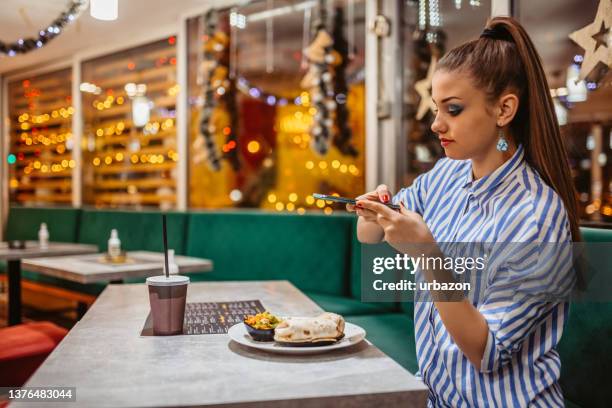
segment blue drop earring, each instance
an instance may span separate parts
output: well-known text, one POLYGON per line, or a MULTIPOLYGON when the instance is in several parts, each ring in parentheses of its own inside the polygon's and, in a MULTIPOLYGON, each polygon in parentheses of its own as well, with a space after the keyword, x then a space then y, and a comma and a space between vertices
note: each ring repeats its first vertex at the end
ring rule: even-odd
POLYGON ((499 138, 496 147, 498 151, 502 152, 506 152, 508 149, 509 145, 507 140, 504 135, 503 129, 499 129, 498 134, 499 138))

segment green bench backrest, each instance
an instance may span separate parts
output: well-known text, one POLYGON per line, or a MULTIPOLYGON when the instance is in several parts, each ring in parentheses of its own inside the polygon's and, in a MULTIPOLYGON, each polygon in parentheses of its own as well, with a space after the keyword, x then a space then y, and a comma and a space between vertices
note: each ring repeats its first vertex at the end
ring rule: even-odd
MULTIPOLYGON (((161 213, 157 211, 125 211, 84 209, 82 212, 78 238, 79 242, 98 245, 100 251, 106 251, 111 229, 117 229, 124 250, 140 250, 163 251, 162 226, 162 220, 161 213)), ((185 254, 185 241, 189 214, 178 213, 167 213, 168 246, 178 254, 185 254)))
POLYGON ((252 280, 287 279, 303 290, 336 295, 348 295, 351 252, 352 217, 344 215, 328 215, 308 214, 302 215, 269 213, 258 211, 243 211, 239 212, 195 212, 190 214, 187 251, 187 255, 209 258, 214 262, 214 272, 194 276, 193 279, 218 280, 252 280))
POLYGON ((80 210, 72 208, 30 207, 11 206, 9 211, 6 230, 5 240, 38 240, 38 233, 41 223, 45 222, 48 228, 51 241, 64 242, 76 242, 79 222, 80 210))
MULTIPOLYGON (((610 403, 610 389, 612 378, 609 371, 612 366, 612 302, 584 302, 580 301, 571 303, 569 319, 558 347, 562 362, 561 384, 563 389, 565 398, 582 407, 608 407, 610 403)), ((589 228, 580 228, 585 242, 612 242, 612 230, 608 230, 589 228)), ((606 268, 610 275, 608 279, 612 279, 612 257, 609 253, 601 254, 605 258, 610 268, 606 268)))

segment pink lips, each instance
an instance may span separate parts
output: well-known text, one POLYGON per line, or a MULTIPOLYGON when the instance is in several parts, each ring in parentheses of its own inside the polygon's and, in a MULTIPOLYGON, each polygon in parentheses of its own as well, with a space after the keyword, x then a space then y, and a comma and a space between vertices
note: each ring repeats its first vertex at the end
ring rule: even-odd
POLYGON ((449 144, 453 142, 453 140, 442 138, 440 138, 441 145, 444 147, 448 146, 449 144))

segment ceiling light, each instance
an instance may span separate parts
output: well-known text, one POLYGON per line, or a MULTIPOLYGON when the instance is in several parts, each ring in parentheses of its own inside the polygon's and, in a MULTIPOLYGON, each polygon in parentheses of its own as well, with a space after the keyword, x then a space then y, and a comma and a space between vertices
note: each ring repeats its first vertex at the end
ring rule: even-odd
POLYGON ((90 15, 94 18, 99 20, 110 21, 118 19, 118 0, 90 0, 90 15))

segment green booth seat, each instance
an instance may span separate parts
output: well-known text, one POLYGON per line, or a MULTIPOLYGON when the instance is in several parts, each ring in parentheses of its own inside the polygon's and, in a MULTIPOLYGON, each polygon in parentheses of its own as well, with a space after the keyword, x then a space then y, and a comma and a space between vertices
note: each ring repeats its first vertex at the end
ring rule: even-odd
MULTIPOLYGON (((49 233, 49 240, 57 242, 77 242, 81 211, 80 209, 61 207, 39 207, 11 206, 8 215, 6 233, 6 240, 38 240, 38 233, 41 223, 46 223, 49 233)), ((80 285, 61 279, 51 277, 28 271, 22 271, 22 277, 35 282, 50 284, 66 288, 77 287, 81 293, 96 294, 100 293, 101 289, 84 285, 80 285)), ((0 267, 1 272, 5 272, 6 264, 2 263, 0 267)))
POLYGON ((570 315, 561 340, 558 349, 562 362, 561 384, 566 400, 577 406, 585 408, 610 407, 612 376, 609 371, 612 366, 612 303, 575 302, 570 305, 570 315))
POLYGON ((223 212, 191 212, 189 224, 187 255, 212 259, 214 266, 214 271, 193 276, 193 280, 267 280, 286 279, 302 290, 332 295, 348 295, 348 273, 351 254, 350 244, 348 238, 351 231, 350 217, 309 214, 300 216, 257 211, 223 212))
MULTIPOLYGON (((574 301, 570 306, 569 318, 564 330, 558 349, 562 362, 562 373, 560 382, 563 389, 567 407, 597 408, 610 406, 612 377, 609 370, 612 365, 612 302, 604 302, 574 301)), ((612 230, 589 228, 582 227, 581 230, 585 243, 609 243, 612 250, 612 230)), ((603 261, 602 272, 609 274, 605 276, 606 287, 612 287, 612 253, 599 246, 593 250, 606 252, 601 254, 592 254, 601 257, 596 263, 601 266, 603 261)))
POLYGON ((80 217, 80 210, 73 208, 51 207, 31 207, 11 206, 7 222, 6 235, 6 240, 38 240, 38 233, 41 223, 46 223, 48 228, 50 241, 63 242, 77 242, 77 236, 80 217))
POLYGON ((385 313, 385 314, 354 316, 347 316, 346 320, 351 323, 357 324, 365 329, 367 333, 367 339, 386 354, 409 371, 415 374, 418 370, 418 364, 416 356, 416 351, 414 331, 414 323, 412 317, 404 313, 385 313))
MULTIPOLYGON (((126 251, 144 250, 158 252, 163 252, 163 232, 162 212, 154 210, 138 211, 88 209, 83 209, 79 231, 79 243, 96 244, 101 252, 106 252, 110 235, 112 229, 117 229, 122 249, 126 251)), ((184 212, 164 212, 167 216, 168 247, 175 250, 176 254, 180 255, 185 254, 186 246, 186 233, 188 228, 189 214, 184 212)), ((130 283, 144 283, 146 278, 128 278, 123 281, 130 283)), ((88 289, 94 291, 98 290, 98 287, 88 289)), ((103 288, 107 284, 97 284, 103 288)))
POLYGON ((583 240, 583 241, 588 242, 612 242, 612 229, 604 229, 596 228, 582 227, 580 228, 583 240))
POLYGON ((213 272, 191 275, 193 281, 206 280, 266 280, 287 279, 309 296, 325 310, 345 315, 356 315, 387 312, 394 309, 393 305, 364 303, 352 295, 353 259, 360 256, 353 245, 354 227, 354 216, 347 214, 330 215, 316 214, 297 215, 272 213, 259 211, 205 211, 191 213, 189 223, 187 255, 212 259, 214 266, 213 272))
POLYGON ((361 301, 361 256, 362 244, 358 241, 356 233, 355 234, 357 218, 352 216, 350 220, 351 226, 351 230, 348 237, 351 247, 351 251, 349 285, 349 294, 346 296, 330 295, 318 293, 315 291, 305 291, 305 294, 313 300, 324 310, 340 314, 344 316, 356 316, 397 312, 399 308, 396 303, 375 302, 365 302, 361 301))
MULTIPOLYGON (((403 302, 397 305, 386 303, 372 303, 379 307, 388 309, 385 314, 375 313, 360 315, 352 313, 346 314, 346 320, 364 328, 367 333, 367 339, 394 360, 412 373, 416 373, 418 369, 418 363, 416 355, 413 314, 414 302, 403 302)), ((352 233, 351 240, 355 255, 351 261, 351 296, 357 299, 361 298, 361 256, 362 244, 358 241, 356 233, 352 233)), ((353 221, 353 231, 355 231, 357 221, 356 216, 353 221)))
POLYGON ((337 296, 317 293, 315 292, 305 291, 304 293, 322 308, 323 310, 339 314, 345 316, 355 316, 375 314, 388 313, 397 309, 397 305, 386 303, 363 302, 359 300, 344 296, 337 296))
MULTIPOLYGON (((158 211, 134 211, 112 210, 83 209, 79 227, 78 242, 97 245, 101 252, 107 251, 107 244, 112 229, 117 229, 122 248, 127 251, 134 250, 163 251, 162 224, 162 213, 158 211)), ((174 249, 176 254, 185 254, 186 244, 186 234, 189 214, 182 212, 167 212, 167 223, 168 247, 174 249)))

